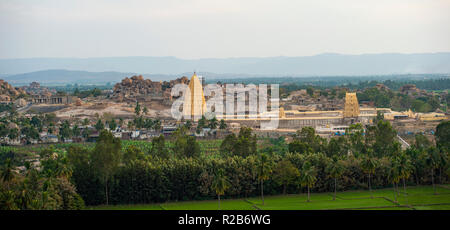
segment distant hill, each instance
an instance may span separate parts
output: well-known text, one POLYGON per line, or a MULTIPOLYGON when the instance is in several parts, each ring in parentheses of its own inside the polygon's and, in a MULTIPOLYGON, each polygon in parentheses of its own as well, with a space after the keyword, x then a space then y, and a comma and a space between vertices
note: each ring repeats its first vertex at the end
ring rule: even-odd
POLYGON ((46 70, 42 71, 39 71, 27 73, 11 75, 3 76, 5 77, 0 76, 2 78, 14 85, 18 85, 27 84, 36 81, 42 84, 49 85, 58 85, 78 83, 79 84, 102 84, 110 82, 114 82, 119 81, 124 78, 134 75, 133 73, 107 72, 95 72, 79 71, 57 70, 46 70))
MULTIPOLYGON (((4 79, 15 86, 29 85, 28 84, 35 81, 48 86, 55 85, 78 84, 82 85, 89 84, 93 84, 98 85, 102 84, 119 82, 126 77, 130 77, 134 75, 143 75, 145 79, 150 79, 154 81, 168 81, 185 76, 190 77, 194 73, 190 72, 175 74, 143 74, 133 73, 111 72, 93 72, 83 71, 61 70, 42 70, 44 71, 39 71, 20 74, 16 74, 0 75, 0 79, 4 79)), ((212 79, 227 79, 238 76, 243 77, 252 77, 252 75, 242 75, 224 74, 202 73, 212 79)))
MULTIPOLYGON (((94 78, 105 79, 109 78, 115 79, 128 75, 123 73, 137 73, 158 75, 162 77, 166 75, 173 76, 183 73, 191 73, 195 70, 199 72, 206 72, 233 77, 240 75, 259 76, 263 75, 272 76, 307 76, 372 75, 437 73, 450 73, 450 53, 441 53, 399 54, 365 54, 359 55, 325 54, 299 57, 233 58, 180 59, 173 57, 120 57, 98 58, 40 58, 18 59, 0 59, 0 77, 7 75, 19 74, 56 69, 51 72, 41 72, 44 79, 51 79, 50 75, 55 76, 55 80, 61 80, 57 76, 73 81, 79 78, 85 80, 94 78), (69 70, 80 72, 67 74, 58 73, 57 70, 69 70), (82 71, 97 72, 95 75, 82 71)), ((15 77, 25 79, 27 74, 15 77)))

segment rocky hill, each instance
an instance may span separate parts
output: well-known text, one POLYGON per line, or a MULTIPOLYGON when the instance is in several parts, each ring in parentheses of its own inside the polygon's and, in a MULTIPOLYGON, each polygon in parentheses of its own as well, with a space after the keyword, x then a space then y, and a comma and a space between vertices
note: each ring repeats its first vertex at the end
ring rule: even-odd
POLYGON ((33 82, 28 86, 22 86, 21 89, 22 89, 28 94, 32 95, 51 96, 52 94, 56 94, 56 90, 54 89, 50 89, 46 87, 42 87, 38 82, 33 82))
POLYGON ((170 93, 171 93, 171 89, 174 85, 179 83, 188 84, 189 82, 188 78, 184 76, 175 80, 160 82, 152 81, 149 79, 144 79, 142 75, 137 76, 133 76, 130 78, 127 77, 120 82, 115 85, 113 91, 112 98, 119 102, 126 101, 169 101, 172 99, 170 93))
POLYGON ((12 101, 17 97, 22 94, 26 94, 27 93, 23 90, 22 89, 11 86, 9 83, 1 79, 0 80, 0 101, 8 102, 12 101))

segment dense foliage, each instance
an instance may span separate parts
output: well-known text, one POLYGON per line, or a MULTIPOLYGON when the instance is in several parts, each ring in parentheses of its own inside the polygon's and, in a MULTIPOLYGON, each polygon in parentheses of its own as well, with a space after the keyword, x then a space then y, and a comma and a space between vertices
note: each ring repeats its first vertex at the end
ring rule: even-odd
MULTIPOLYGON (((395 139, 395 133, 387 120, 379 120, 375 126, 367 128, 365 132, 361 125, 354 125, 348 130, 349 135, 328 141, 316 135, 313 128, 303 128, 289 145, 281 141, 272 142, 285 147, 273 146, 272 151, 262 148, 252 152, 253 133, 247 128, 242 128, 240 134, 227 136, 222 143, 216 156, 198 154, 196 148, 186 148, 188 142, 180 130, 174 144, 168 145, 162 136, 155 138, 150 150, 145 151, 130 144, 123 152, 122 161, 113 172, 109 184, 109 203, 118 204, 162 202, 173 200, 194 200, 211 199, 218 195, 217 188, 213 185, 222 171, 229 185, 221 195, 228 197, 243 197, 267 194, 294 193, 311 191, 320 192, 339 190, 379 188, 397 184, 404 178, 407 184, 428 184, 447 181, 448 177, 445 173, 448 168, 448 151, 442 148, 436 147, 429 143, 424 146, 415 145, 403 152, 395 139), (247 150, 242 151, 241 142, 246 142, 247 150), (438 176, 434 179, 431 174, 438 176)), ((106 203, 104 183, 97 175, 95 164, 91 163, 94 152, 81 147, 73 147, 68 152, 69 158, 74 167, 73 178, 80 194, 89 205, 106 203)))
POLYGON ((401 150, 400 145, 396 140, 396 134, 389 122, 379 117, 373 126, 363 127, 359 124, 352 125, 346 132, 347 135, 328 140, 318 136, 313 128, 306 127, 298 131, 289 144, 283 139, 257 139, 251 129, 243 127, 237 135, 231 134, 221 142, 211 142, 219 149, 213 153, 203 150, 209 146, 186 133, 186 127, 179 129, 169 141, 163 136, 154 138, 152 142, 123 142, 104 130, 100 134, 99 141, 93 146, 85 146, 78 144, 65 146, 62 152, 52 147, 40 149, 41 170, 37 170, 30 167, 23 173, 11 173, 16 153, 9 153, 8 157, 2 158, 2 187, 0 199, 2 206, 8 209, 61 209, 82 208, 84 202, 88 205, 149 203, 171 201, 212 199, 218 196, 231 197, 244 197, 285 193, 314 192, 327 192, 339 190, 362 189, 372 189, 393 186, 397 190, 398 184, 427 184, 444 183, 449 180, 448 142, 449 122, 444 122, 439 125, 436 134, 436 145, 421 135, 416 136, 416 142, 406 151, 401 150), (24 199, 23 193, 32 193, 24 199), (28 186, 34 186, 31 190, 28 186))

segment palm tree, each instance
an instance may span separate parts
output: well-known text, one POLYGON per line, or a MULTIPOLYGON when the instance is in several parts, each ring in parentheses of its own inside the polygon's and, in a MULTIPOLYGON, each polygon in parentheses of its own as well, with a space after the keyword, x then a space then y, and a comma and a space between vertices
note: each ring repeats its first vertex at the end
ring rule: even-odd
POLYGON ((192 121, 191 120, 187 120, 185 123, 185 128, 186 126, 187 130, 190 130, 192 127, 192 121))
POLYGON ((435 169, 439 167, 440 161, 440 159, 438 151, 435 147, 430 147, 427 152, 428 152, 428 156, 426 158, 426 163, 429 168, 430 166, 431 171, 432 183, 433 185, 434 195, 437 195, 436 190, 436 188, 434 180, 434 173, 435 169))
POLYGON ((15 175, 11 161, 11 158, 8 158, 6 161, 2 171, 0 175, 2 180, 7 186, 7 190, 9 190, 9 186, 12 180, 14 179, 15 175))
POLYGON ((127 126, 128 130, 133 130, 134 128, 134 123, 132 121, 128 121, 127 126))
POLYGON ((141 108, 139 102, 136 102, 135 111, 136 116, 139 116, 141 112, 141 108))
POLYGON ((19 130, 17 128, 13 128, 9 130, 8 138, 12 140, 14 140, 18 138, 19 136, 19 130))
POLYGON ((373 196, 371 186, 371 175, 373 175, 377 166, 377 162, 376 159, 368 155, 362 158, 361 166, 363 170, 368 176, 368 184, 371 195, 371 198, 373 198, 373 196))
POLYGON ((214 118, 213 116, 213 118, 209 120, 209 128, 214 129, 216 129, 218 125, 218 121, 215 116, 214 118))
POLYGON ((212 187, 215 191, 218 196, 218 208, 220 211, 220 197, 222 194, 223 196, 225 192, 230 186, 230 184, 224 174, 223 169, 219 169, 216 174, 212 182, 212 187))
POLYGON ((206 120, 205 116, 203 116, 198 120, 197 125, 197 127, 201 129, 201 128, 205 128, 206 126, 207 118, 206 120))
POLYGON ((161 121, 159 119, 155 119, 157 120, 154 120, 153 125, 153 127, 155 131, 160 131, 161 127, 161 121))
POLYGON ((57 168, 55 174, 56 172, 56 176, 68 179, 72 176, 73 171, 72 168, 68 162, 67 158, 65 158, 60 161, 62 162, 58 162, 57 168))
POLYGON ((442 169, 446 167, 449 161, 448 156, 448 151, 444 150, 444 148, 438 148, 439 164, 438 163, 439 173, 439 183, 442 184, 442 169))
POLYGON ((104 129, 104 125, 102 121, 100 120, 102 119, 98 119, 97 123, 95 125, 95 129, 99 132, 104 129))
POLYGON ((345 168, 341 160, 334 159, 328 164, 325 170, 329 176, 330 177, 334 179, 334 193, 333 200, 337 199, 336 198, 337 182, 337 178, 341 177, 345 171, 345 168))
POLYGON ((389 170, 388 179, 393 183, 394 195, 394 200, 397 204, 397 193, 398 193, 396 188, 399 181, 401 177, 399 167, 399 162, 398 157, 393 157, 391 160, 391 164, 389 170))
POLYGON ((307 186, 307 190, 308 194, 307 198, 307 202, 310 202, 310 188, 313 187, 317 179, 316 174, 317 176, 317 172, 314 166, 310 166, 312 165, 308 162, 306 162, 303 166, 300 173, 300 183, 302 187, 307 186))
POLYGON ((124 120, 122 119, 124 118, 119 118, 119 126, 122 128, 124 120))
POLYGON ((261 187, 261 191, 262 205, 264 205, 264 191, 263 187, 264 181, 268 179, 270 174, 272 171, 271 166, 271 162, 269 161, 269 157, 264 153, 263 152, 260 156, 259 160, 258 169, 258 180, 260 181, 261 187))
POLYGON ((90 124, 88 123, 90 123, 88 118, 86 118, 82 121, 82 125, 86 127, 90 124))
POLYGON ((227 128, 227 125, 224 120, 225 119, 221 119, 219 125, 219 129, 223 129, 222 130, 227 128))
POLYGON ((406 181, 410 176, 413 170, 413 166, 410 159, 408 155, 405 154, 405 152, 403 152, 399 155, 398 159, 398 163, 399 175, 400 177, 403 181, 404 194, 406 198, 406 181))
POLYGON ((450 163, 448 162, 446 167, 445 172, 448 177, 450 177, 450 163))
POLYGON ((76 137, 80 136, 80 132, 79 128, 77 124, 76 123, 73 127, 72 132, 73 136, 76 137))
POLYGON ((145 115, 147 115, 148 111, 148 108, 146 107, 144 107, 142 111, 144 114, 145 115))
POLYGON ((90 131, 88 127, 85 127, 82 132, 82 136, 86 139, 88 139, 91 133, 91 129, 90 131))

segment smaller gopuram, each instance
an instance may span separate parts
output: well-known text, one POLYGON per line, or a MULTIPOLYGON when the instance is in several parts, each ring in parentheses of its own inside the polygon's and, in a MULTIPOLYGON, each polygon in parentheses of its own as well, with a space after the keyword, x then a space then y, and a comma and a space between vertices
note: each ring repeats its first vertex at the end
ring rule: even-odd
POLYGON ((359 104, 357 98, 356 93, 346 93, 345 100, 343 115, 344 118, 358 118, 358 117, 360 113, 359 104))

